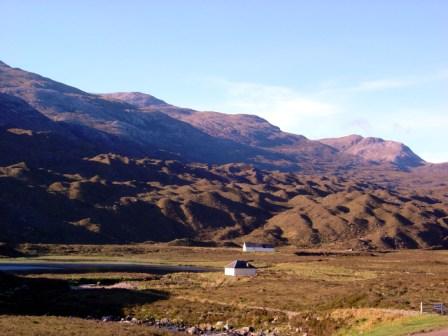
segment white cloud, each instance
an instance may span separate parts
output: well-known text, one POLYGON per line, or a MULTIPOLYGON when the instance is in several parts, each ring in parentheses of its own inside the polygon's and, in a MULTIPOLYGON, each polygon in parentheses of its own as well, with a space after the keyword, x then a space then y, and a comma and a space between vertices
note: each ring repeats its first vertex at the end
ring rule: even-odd
POLYGON ((360 133, 364 135, 372 135, 372 130, 373 128, 371 123, 368 119, 364 118, 360 118, 352 120, 351 120, 344 125, 344 129, 345 127, 349 133, 354 133, 358 134, 360 133))
POLYGON ((437 130, 439 132, 447 129, 448 125, 448 113, 447 115, 448 108, 438 107, 431 110, 406 108, 403 108, 388 116, 392 119, 403 128, 409 130, 417 131, 419 133, 423 133, 423 131, 432 132, 437 130))
POLYGON ((372 80, 360 82, 356 87, 351 88, 352 91, 379 91, 383 90, 400 88, 414 85, 417 83, 412 80, 396 79, 380 79, 378 80, 372 80))
POLYGON ((212 109, 228 113, 255 114, 264 118, 273 124, 287 131, 297 131, 297 126, 310 119, 317 121, 338 113, 338 107, 328 102, 317 99, 287 87, 245 82, 236 82, 224 80, 215 80, 210 80, 210 84, 217 86, 223 91, 224 95, 223 100, 214 105, 212 109))
POLYGON ((420 76, 394 77, 374 79, 364 80, 354 84, 340 87, 336 81, 328 81, 324 83, 324 89, 320 91, 321 95, 339 93, 353 93, 372 92, 397 89, 409 87, 413 87, 427 84, 429 83, 448 80, 448 69, 443 69, 431 74, 420 76))
POLYGON ((339 87, 340 81, 328 81, 314 91, 306 92, 288 87, 247 82, 238 82, 219 79, 201 78, 200 82, 206 97, 196 109, 235 113, 254 114, 264 118, 285 131, 304 135, 312 139, 342 136, 353 133, 369 136, 375 136, 402 142, 408 145, 425 159, 434 162, 448 161, 448 153, 445 149, 448 116, 446 103, 442 100, 430 100, 427 105, 420 104, 420 109, 405 100, 395 100, 390 98, 366 97, 361 100, 352 98, 368 92, 375 93, 382 90, 392 90, 402 87, 417 86, 424 82, 448 80, 448 72, 440 72, 427 77, 391 78, 370 80, 339 87))
POLYGON ((432 163, 444 163, 448 162, 448 156, 446 152, 422 152, 420 156, 426 161, 432 163))

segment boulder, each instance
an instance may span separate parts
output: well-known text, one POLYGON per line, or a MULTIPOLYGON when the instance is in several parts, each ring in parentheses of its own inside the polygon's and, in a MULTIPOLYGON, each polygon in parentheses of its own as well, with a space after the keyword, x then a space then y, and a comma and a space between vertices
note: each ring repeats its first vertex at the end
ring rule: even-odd
POLYGON ((199 330, 198 328, 193 326, 193 327, 188 328, 187 327, 186 332, 191 335, 198 334, 199 330))
POLYGON ((217 323, 216 321, 215 327, 217 330, 221 330, 225 328, 224 327, 225 323, 222 321, 218 321, 217 323))
POLYGON ((113 316, 109 315, 108 316, 104 316, 100 319, 104 322, 107 322, 114 321, 114 320, 113 316))
POLYGON ((162 325, 166 325, 170 323, 170 320, 167 318, 163 318, 158 322, 162 325))

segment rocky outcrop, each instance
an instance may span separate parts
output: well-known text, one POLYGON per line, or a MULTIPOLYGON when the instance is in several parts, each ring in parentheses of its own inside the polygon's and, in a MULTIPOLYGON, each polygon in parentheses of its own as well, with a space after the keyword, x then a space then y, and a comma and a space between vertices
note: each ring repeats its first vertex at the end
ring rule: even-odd
POLYGON ((401 143, 393 141, 387 141, 379 138, 367 137, 365 138, 358 135, 350 135, 345 137, 319 140, 321 142, 330 146, 338 150, 343 153, 360 157, 368 161, 379 163, 394 163, 398 168, 407 169, 424 165, 426 163, 408 147, 401 143))

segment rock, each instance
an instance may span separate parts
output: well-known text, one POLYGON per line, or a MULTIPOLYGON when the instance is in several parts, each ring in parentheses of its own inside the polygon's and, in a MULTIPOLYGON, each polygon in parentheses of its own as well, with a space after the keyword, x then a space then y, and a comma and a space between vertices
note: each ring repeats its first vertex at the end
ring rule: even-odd
POLYGON ((193 326, 193 327, 188 328, 187 327, 186 332, 191 335, 196 334, 199 332, 198 328, 197 328, 193 326))
POLYGON ((224 330, 229 330, 233 329, 233 326, 232 326, 227 323, 224 325, 224 330))
POLYGON ((165 325, 169 324, 170 322, 171 321, 167 318, 162 318, 159 322, 160 324, 165 325))
POLYGON ((132 323, 138 324, 140 322, 137 318, 133 317, 130 321, 132 323))
POLYGON ((214 326, 213 328, 212 324, 208 323, 201 323, 200 325, 199 323, 198 329, 201 331, 212 331, 214 330, 214 326))
POLYGON ((151 318, 146 318, 148 319, 144 319, 143 322, 144 324, 152 326, 150 325, 154 325, 155 321, 155 320, 151 318))
POLYGON ((243 327, 237 330, 237 332, 241 335, 247 335, 255 330, 254 329, 253 327, 252 327, 243 327))
POLYGON ((216 321, 215 327, 216 329, 221 330, 224 328, 224 322, 222 321, 218 321, 217 323, 216 321))
POLYGON ((114 321, 114 320, 113 316, 109 316, 111 315, 107 316, 104 316, 100 319, 104 322, 107 322, 114 321))

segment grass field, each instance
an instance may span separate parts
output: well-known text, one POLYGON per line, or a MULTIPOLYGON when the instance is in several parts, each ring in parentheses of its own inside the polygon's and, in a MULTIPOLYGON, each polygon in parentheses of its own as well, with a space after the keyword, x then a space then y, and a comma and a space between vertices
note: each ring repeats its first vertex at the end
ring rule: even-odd
POLYGON ((112 335, 117 336, 162 336, 175 335, 172 333, 167 333, 160 330, 150 329, 151 328, 136 325, 112 323, 105 323, 97 321, 83 319, 51 316, 10 316, 0 315, 0 328, 2 336, 27 336, 31 335, 36 336, 108 336, 112 335))
POLYGON ((361 323, 361 327, 356 326, 349 328, 346 330, 339 331, 339 336, 397 336, 410 335, 417 332, 436 330, 439 328, 446 327, 447 325, 446 317, 435 315, 424 315, 420 316, 404 317, 375 324, 369 328, 363 327, 361 323))
MULTIPOLYGON (((20 258, 0 258, 1 262, 12 261, 53 260, 57 261, 136 262, 222 267, 234 259, 249 259, 258 269, 257 277, 241 278, 224 277, 223 272, 197 273, 174 273, 163 275, 131 273, 51 274, 21 276, 20 281, 28 281, 27 286, 45 288, 42 281, 53 281, 61 287, 59 293, 52 284, 50 294, 42 290, 38 301, 41 306, 51 307, 50 315, 86 317, 111 314, 135 316, 139 318, 169 318, 183 321, 189 325, 212 324, 222 320, 237 327, 252 326, 259 330, 276 330, 282 335, 307 333, 311 335, 405 335, 410 332, 448 326, 448 318, 430 315, 415 315, 421 301, 428 302, 437 301, 448 302, 448 252, 419 250, 382 253, 368 253, 316 251, 300 251, 290 248, 281 249, 273 254, 254 253, 244 255, 239 249, 225 248, 204 248, 169 246, 161 244, 140 244, 122 246, 106 245, 102 246, 56 245, 26 245, 17 247, 20 258), (73 292, 63 287, 67 284, 72 285, 98 283, 106 285, 125 282, 131 286, 127 289, 101 289, 77 292, 75 301, 73 292)), ((9 307, 9 312, 3 308, 2 313, 31 315, 45 313, 36 306, 24 311, 14 307, 14 297, 0 296, 0 307, 9 307)))

